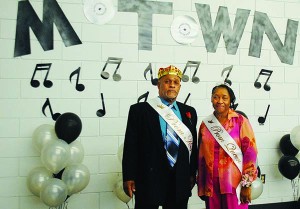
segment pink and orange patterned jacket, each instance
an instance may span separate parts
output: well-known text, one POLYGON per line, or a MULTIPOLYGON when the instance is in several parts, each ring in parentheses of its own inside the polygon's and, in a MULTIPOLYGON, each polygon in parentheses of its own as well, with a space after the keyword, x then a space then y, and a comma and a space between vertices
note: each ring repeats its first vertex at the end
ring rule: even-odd
MULTIPOLYGON (((230 109, 228 116, 228 121, 224 125, 224 127, 240 148, 243 154, 243 175, 248 174, 254 181, 257 176, 256 160, 257 158, 257 150, 254 133, 248 119, 241 115, 230 109)), ((199 145, 198 168, 198 178, 197 176, 198 192, 198 196, 212 196, 213 188, 213 176, 214 154, 214 143, 218 143, 202 121, 199 131, 199 145)), ((239 170, 226 152, 220 146, 219 151, 218 172, 217 176, 219 176, 221 194, 228 193, 233 193, 233 189, 235 189, 241 181, 242 176, 239 170)))

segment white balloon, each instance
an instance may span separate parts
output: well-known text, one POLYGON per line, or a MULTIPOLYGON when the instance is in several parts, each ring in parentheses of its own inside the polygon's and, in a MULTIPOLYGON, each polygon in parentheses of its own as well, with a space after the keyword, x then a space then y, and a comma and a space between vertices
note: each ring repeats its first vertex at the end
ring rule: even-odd
POLYGON ((70 159, 67 166, 70 165, 74 164, 78 164, 82 163, 84 156, 84 149, 81 143, 79 142, 81 141, 76 140, 74 141, 73 142, 69 144, 70 150, 70 159))
POLYGON ((63 172, 62 175, 62 181, 66 183, 68 190, 68 194, 71 195, 78 192, 82 191, 88 184, 90 179, 90 174, 89 170, 85 165, 81 164, 72 164, 74 165, 67 166, 63 172))
POLYGON ((122 179, 118 179, 115 185, 114 190, 115 193, 119 200, 120 199, 122 202, 127 203, 132 199, 124 192, 123 185, 123 181, 122 179))
POLYGON ((51 178, 53 178, 53 174, 47 169, 44 167, 36 167, 30 171, 27 177, 27 187, 35 196, 39 197, 40 195, 41 189, 44 182, 51 178))
POLYGON ((40 152, 47 143, 54 140, 57 140, 58 138, 54 129, 54 126, 49 124, 45 124, 38 126, 34 131, 32 137, 32 142, 35 148, 40 152))
POLYGON ((55 178, 54 178, 47 180, 42 186, 40 195, 40 199, 47 205, 51 207, 55 207, 59 206, 66 200, 67 196, 67 192, 68 190, 66 185, 62 180, 55 178))
POLYGON ((257 179, 252 182, 251 187, 251 198, 252 200, 256 199, 262 194, 263 190, 263 184, 260 178, 258 176, 257 179))
POLYGON ((300 149, 300 126, 297 126, 293 128, 290 134, 290 138, 291 142, 295 148, 296 147, 299 151, 300 149))
POLYGON ((118 159, 122 164, 123 152, 124 144, 123 143, 119 146, 118 151, 118 159))
POLYGON ((69 161, 70 157, 70 148, 68 144, 64 141, 59 139, 48 143, 47 144, 42 150, 41 155, 41 160, 45 167, 51 171, 55 174, 59 173, 63 168, 65 168, 69 161))

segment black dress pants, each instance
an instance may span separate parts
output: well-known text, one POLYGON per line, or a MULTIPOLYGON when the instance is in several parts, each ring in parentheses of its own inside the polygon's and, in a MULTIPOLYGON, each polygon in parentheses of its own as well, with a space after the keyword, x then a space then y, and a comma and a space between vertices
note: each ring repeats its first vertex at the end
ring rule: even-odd
POLYGON ((164 204, 163 205, 158 205, 146 203, 141 200, 140 201, 137 197, 135 200, 135 209, 157 209, 160 207, 158 206, 162 206, 163 209, 187 209, 188 198, 186 199, 184 199, 176 200, 176 195, 175 176, 176 178, 175 172, 175 168, 171 169, 170 168, 169 176, 167 184, 168 185, 167 198, 164 204))

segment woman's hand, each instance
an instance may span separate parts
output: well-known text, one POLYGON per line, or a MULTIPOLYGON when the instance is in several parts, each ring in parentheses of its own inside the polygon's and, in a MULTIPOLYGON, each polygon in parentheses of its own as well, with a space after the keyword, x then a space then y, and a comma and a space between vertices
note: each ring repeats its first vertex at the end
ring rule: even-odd
POLYGON ((251 187, 243 187, 241 188, 240 199, 241 203, 251 203, 251 187))

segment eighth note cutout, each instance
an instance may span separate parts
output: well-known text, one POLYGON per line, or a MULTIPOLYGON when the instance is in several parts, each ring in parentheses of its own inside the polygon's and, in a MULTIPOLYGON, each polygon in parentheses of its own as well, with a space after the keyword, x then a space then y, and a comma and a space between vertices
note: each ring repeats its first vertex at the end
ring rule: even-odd
POLYGON ((48 106, 51 114, 52 119, 55 121, 56 121, 61 114, 59 113, 55 113, 54 115, 52 109, 49 98, 47 98, 42 108, 42 113, 47 117, 46 113, 45 115, 45 110, 48 106))
POLYGON ((34 79, 35 76, 37 71, 45 71, 45 70, 47 71, 46 75, 44 79, 43 85, 47 88, 53 87, 51 86, 53 85, 52 81, 48 80, 47 80, 51 66, 51 63, 45 63, 41 64, 37 64, 31 79, 31 83, 30 81, 31 86, 35 88, 39 87, 40 83, 38 80, 34 79))
POLYGON ((261 70, 257 78, 254 83, 254 86, 259 89, 259 87, 260 89, 262 85, 258 80, 261 74, 262 75, 268 76, 268 78, 267 78, 265 83, 263 87, 265 91, 270 91, 271 89, 270 85, 267 84, 273 72, 272 70, 261 69, 261 70))
POLYGON ((106 68, 108 64, 117 64, 117 66, 114 72, 113 76, 113 80, 116 81, 120 81, 121 79, 121 75, 119 74, 117 74, 117 72, 119 68, 122 61, 122 58, 110 57, 108 57, 108 58, 105 65, 104 66, 101 73, 101 77, 104 79, 108 79, 110 75, 109 74, 109 73, 105 71, 106 68))
POLYGON ((77 91, 82 91, 86 88, 85 87, 83 84, 79 84, 80 69, 81 69, 80 67, 78 68, 70 74, 69 78, 70 82, 72 82, 71 80, 74 75, 77 75, 76 81, 76 85, 75 87, 77 91))

